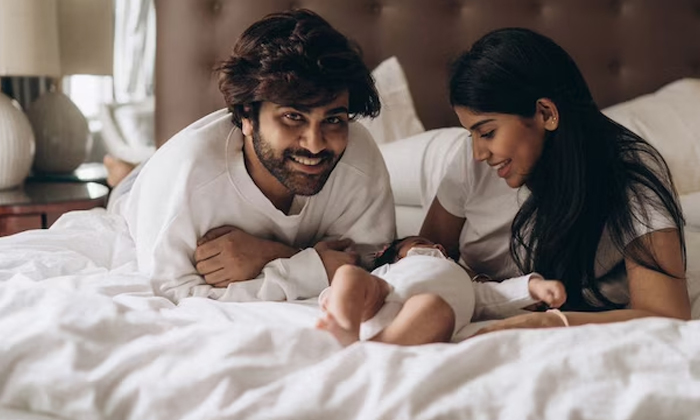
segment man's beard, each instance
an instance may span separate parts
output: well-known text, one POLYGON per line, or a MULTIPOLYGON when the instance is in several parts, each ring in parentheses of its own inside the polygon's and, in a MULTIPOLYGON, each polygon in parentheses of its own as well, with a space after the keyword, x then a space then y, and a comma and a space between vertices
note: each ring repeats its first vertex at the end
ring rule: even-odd
POLYGON ((307 196, 318 194, 322 189, 341 157, 328 150, 325 150, 317 154, 313 154, 302 148, 293 149, 289 148, 282 151, 281 156, 275 154, 275 151, 265 139, 261 135, 257 127, 253 133, 253 144, 256 155, 265 168, 283 185, 292 193, 296 195, 307 196), (308 158, 322 158, 321 164, 325 168, 320 174, 309 174, 294 170, 291 165, 293 161, 292 156, 308 158))

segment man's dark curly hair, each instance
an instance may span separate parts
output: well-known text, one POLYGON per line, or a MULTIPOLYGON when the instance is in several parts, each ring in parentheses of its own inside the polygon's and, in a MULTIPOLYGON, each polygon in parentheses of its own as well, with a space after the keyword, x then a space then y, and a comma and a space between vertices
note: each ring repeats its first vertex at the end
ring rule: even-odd
POLYGON ((316 13, 303 9, 268 15, 248 28, 237 41, 231 56, 217 68, 219 75, 219 88, 223 95, 228 108, 232 113, 233 122, 240 128, 242 117, 257 120, 257 111, 262 100, 280 104, 302 104, 313 107, 329 103, 345 90, 349 91, 349 111, 351 118, 358 116, 376 117, 380 110, 379 98, 371 74, 362 60, 360 48, 336 30, 316 13), (247 115, 246 107, 250 107, 254 115, 247 115))

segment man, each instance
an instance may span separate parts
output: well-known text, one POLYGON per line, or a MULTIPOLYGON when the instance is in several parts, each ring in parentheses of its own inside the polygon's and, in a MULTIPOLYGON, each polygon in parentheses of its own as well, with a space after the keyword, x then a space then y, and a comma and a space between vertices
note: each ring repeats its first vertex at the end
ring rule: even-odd
POLYGON ((202 296, 224 300, 290 300, 315 296, 325 287, 338 266, 355 261, 355 255, 344 250, 352 243, 381 244, 394 238, 394 206, 386 168, 379 151, 368 132, 352 119, 356 116, 377 116, 380 107, 373 81, 357 50, 322 18, 307 9, 269 15, 248 28, 240 37, 230 58, 221 65, 219 86, 228 107, 200 119, 167 141, 142 168, 122 208, 137 250, 139 270, 152 279, 155 292, 176 301, 188 296, 202 296))

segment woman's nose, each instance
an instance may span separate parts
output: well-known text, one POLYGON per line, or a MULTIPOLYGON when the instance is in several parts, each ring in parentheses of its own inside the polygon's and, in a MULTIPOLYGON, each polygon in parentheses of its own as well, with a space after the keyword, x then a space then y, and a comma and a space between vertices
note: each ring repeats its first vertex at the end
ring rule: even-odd
POLYGON ((487 160, 490 154, 487 147, 483 145, 481 141, 477 140, 473 140, 472 142, 473 156, 475 160, 479 161, 483 161, 487 160))

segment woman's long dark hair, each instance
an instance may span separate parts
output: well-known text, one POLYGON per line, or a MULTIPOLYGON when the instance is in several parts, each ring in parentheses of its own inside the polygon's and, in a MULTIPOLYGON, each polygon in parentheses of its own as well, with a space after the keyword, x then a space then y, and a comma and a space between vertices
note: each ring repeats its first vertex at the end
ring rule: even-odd
POLYGON ((637 241, 627 244, 637 236, 635 226, 641 223, 650 226, 649 207, 672 219, 678 229, 685 262, 684 220, 667 165, 656 149, 637 135, 603 115, 596 105, 582 75, 572 58, 551 39, 527 29, 509 28, 491 32, 478 41, 454 63, 450 81, 450 98, 453 106, 465 107, 475 112, 512 114, 527 118, 535 116, 537 100, 547 97, 555 103, 559 112, 559 126, 554 132, 548 132, 541 157, 525 181, 532 194, 521 207, 512 224, 511 254, 522 272, 536 271, 547 278, 563 280, 568 292, 566 309, 587 310, 601 309, 587 298, 591 294, 608 309, 622 307, 603 296, 595 271, 596 256, 602 233, 607 229, 613 244, 623 255, 646 267, 668 274, 659 264, 647 242, 637 241))

